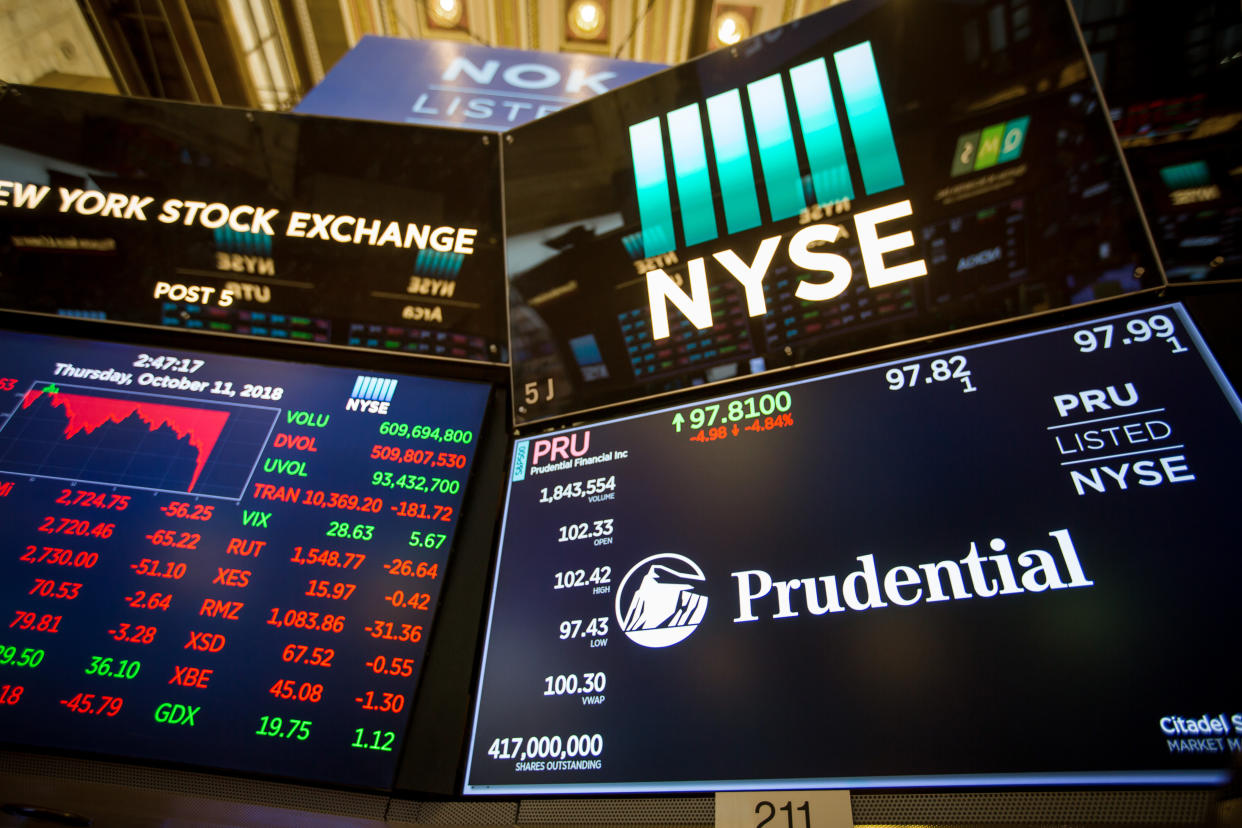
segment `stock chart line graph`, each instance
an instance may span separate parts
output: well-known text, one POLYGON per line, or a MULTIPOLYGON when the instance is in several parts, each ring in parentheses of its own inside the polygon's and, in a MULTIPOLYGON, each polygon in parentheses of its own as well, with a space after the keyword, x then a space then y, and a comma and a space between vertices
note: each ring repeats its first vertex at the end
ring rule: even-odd
POLYGON ((132 415, 147 424, 152 432, 166 425, 176 434, 178 440, 188 438, 189 445, 197 450, 197 461, 187 491, 192 491, 229 417, 229 412, 130 400, 66 393, 53 386, 41 390, 33 389, 27 392, 20 405, 25 410, 46 393, 53 408, 62 407, 69 422, 63 433, 66 440, 70 440, 80 431, 89 434, 107 423, 121 424, 132 415))
POLYGON ((172 396, 141 392, 121 392, 36 381, 0 425, 0 473, 97 483, 149 490, 235 500, 241 498, 279 414, 278 408, 236 403, 204 403, 172 396))

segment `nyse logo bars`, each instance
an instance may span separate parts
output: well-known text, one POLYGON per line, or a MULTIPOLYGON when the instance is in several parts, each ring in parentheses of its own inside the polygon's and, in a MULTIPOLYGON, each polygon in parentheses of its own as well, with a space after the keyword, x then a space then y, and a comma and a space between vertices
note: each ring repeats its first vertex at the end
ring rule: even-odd
POLYGON ((0 640, 0 725, 8 742, 373 788, 391 786, 464 495, 488 387, 412 376, 359 374, 356 370, 1 332, 0 347, 9 356, 0 377, 0 519, 11 541, 0 564, 0 601, 8 624, 0 640))
MULTIPOLYGON (((752 82, 746 86, 751 126, 756 136, 770 221, 795 217, 808 206, 785 97, 786 82, 792 88, 800 118, 803 150, 809 160, 814 197, 822 204, 855 198, 825 59, 819 58, 789 69, 788 82, 778 73, 752 82)), ((867 195, 901 187, 904 182, 870 42, 865 42, 834 53, 849 123, 860 151, 858 161, 867 195)), ((763 223, 756 191, 756 174, 750 154, 740 92, 736 88, 709 98, 705 104, 728 234, 751 229, 763 223)), ((704 146, 700 104, 691 104, 668 113, 664 118, 671 146, 685 247, 719 237, 704 146)), ((656 256, 676 247, 660 118, 652 118, 629 128, 645 256, 656 256)))
MULTIPOLYGON (((793 67, 788 74, 801 117, 803 150, 810 161, 812 187, 804 189, 781 75, 771 75, 748 84, 747 93, 761 163, 769 221, 793 218, 807 210, 809 189, 821 203, 849 202, 855 196, 823 58, 793 67)), ((890 190, 904 183, 869 41, 834 53, 867 196, 890 190)), ((728 232, 734 233, 759 227, 761 219, 738 90, 731 90, 706 100, 728 232)), ((711 186, 705 161, 699 106, 694 103, 666 115, 682 219, 682 235, 686 247, 717 238, 711 186)), ((675 247, 659 118, 629 127, 645 255, 656 256, 675 247)), ((699 329, 710 329, 715 321, 703 257, 689 261, 690 291, 683 291, 660 266, 647 272, 652 337, 657 342, 670 337, 669 303, 699 329)), ((878 224, 911 215, 910 201, 904 200, 854 216, 869 286, 874 288, 927 275, 927 265, 921 260, 886 269, 882 254, 914 246, 914 238, 908 231, 880 238, 878 224)), ((790 239, 787 257, 801 269, 832 274, 826 284, 800 279, 794 295, 805 302, 836 299, 848 286, 853 274, 849 261, 835 254, 812 250, 845 234, 838 225, 816 224, 801 230, 790 239)), ((762 317, 769 311, 761 286, 775 259, 779 237, 766 238, 749 264, 730 248, 712 255, 745 289, 747 316, 762 317)))
POLYGON ((1241 566, 1233 548, 1242 523, 1233 507, 1242 452, 1242 405, 1184 307, 1162 305, 1024 334, 521 439, 514 454, 467 772, 467 793, 490 795, 837 787, 1218 783, 1242 741, 1241 670, 1227 657, 1241 566), (1173 664, 1212 664, 1211 670, 1170 670, 1173 664))
POLYGON ((1000 62, 969 46, 971 33, 989 29, 979 10, 946 0, 909 4, 878 0, 829 9, 741 45, 650 77, 513 131, 504 151, 516 420, 547 420, 649 396, 1153 287, 1164 283, 1066 7, 1024 7, 1000 62), (562 177, 576 181, 571 197, 551 196, 545 182, 562 177), (1100 223, 1101 210, 1117 220, 1100 223))

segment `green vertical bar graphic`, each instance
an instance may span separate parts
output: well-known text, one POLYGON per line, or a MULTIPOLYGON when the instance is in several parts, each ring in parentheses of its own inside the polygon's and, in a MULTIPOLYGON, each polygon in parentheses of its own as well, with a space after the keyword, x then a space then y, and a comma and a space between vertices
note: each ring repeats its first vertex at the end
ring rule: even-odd
POLYGON ((650 257, 669 251, 675 246, 671 206, 659 116, 630 126, 629 130, 638 204, 642 229, 644 255, 650 257))
POLYGON ((1191 162, 1163 167, 1160 171, 1161 178, 1168 189, 1183 189, 1208 186, 1212 183, 1210 170, 1206 162, 1200 161, 1191 162))
POLYGON ((959 136, 951 166, 951 176, 955 177, 972 172, 974 168, 974 163, 980 136, 980 131, 976 130, 959 136))
POLYGON ((735 89, 707 98, 706 105, 717 171, 728 233, 735 233, 758 226, 761 222, 752 164, 745 128, 739 91, 735 89))
POLYGON ((806 205, 781 76, 777 74, 750 83, 747 87, 748 97, 755 127, 758 148, 772 221, 797 216, 806 205))
POLYGON ((981 133, 978 151, 974 167, 976 171, 984 169, 996 164, 1000 153, 1002 139, 1004 131, 1004 123, 999 123, 984 128, 981 133))
POLYGON ((1005 163, 1018 159, 1021 155, 1030 119, 1028 115, 1008 121, 1005 125, 1002 140, 1000 153, 996 163, 1005 163))
POLYGON ((828 77, 826 61, 821 57, 790 69, 790 77, 805 146, 810 164, 816 200, 821 203, 829 203, 854 197, 844 146, 828 77))
POLYGON ((718 236, 703 136, 699 104, 691 104, 668 113, 668 128, 685 245, 689 246, 714 239, 718 236))
POLYGON ((870 42, 866 41, 833 54, 841 85, 847 116, 853 137, 866 193, 873 194, 901 186, 904 182, 887 111, 870 42))

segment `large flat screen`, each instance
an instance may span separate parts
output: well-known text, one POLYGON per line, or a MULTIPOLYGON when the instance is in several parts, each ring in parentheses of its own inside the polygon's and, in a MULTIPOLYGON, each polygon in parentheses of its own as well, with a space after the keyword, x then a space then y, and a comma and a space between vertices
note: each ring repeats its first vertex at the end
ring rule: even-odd
POLYGON ((493 137, 453 130, 233 109, 9 86, 0 95, 0 307, 252 337, 269 341, 327 343, 424 356, 498 363, 508 361, 497 142, 493 137))
POLYGON ((562 421, 571 414, 898 342, 1115 296, 1163 284, 1160 270, 1067 4, 1055 2, 966 3, 953 0, 852 0, 517 128, 506 137, 504 168, 515 421, 562 421))
POLYGON ((391 786, 491 387, 483 383, 13 332, 0 332, 0 523, 5 531, 0 563, 0 606, 6 614, 0 641, 0 732, 7 743, 156 760, 369 788, 391 786))
POLYGON ((732 788, 1216 783, 1242 743, 1242 669, 1230 654, 1237 626, 1241 404, 1182 304, 1164 304, 519 440, 515 447, 466 782, 470 794, 719 790, 732 788))

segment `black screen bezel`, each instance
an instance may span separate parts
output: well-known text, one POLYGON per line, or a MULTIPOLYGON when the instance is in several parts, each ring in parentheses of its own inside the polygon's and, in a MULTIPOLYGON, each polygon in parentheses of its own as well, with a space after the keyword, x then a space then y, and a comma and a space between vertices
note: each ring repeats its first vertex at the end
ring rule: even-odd
MULTIPOLYGON (((424 694, 442 698, 461 697, 463 710, 470 690, 470 676, 453 670, 453 655, 441 653, 454 647, 470 626, 459 619, 469 615, 470 586, 481 563, 486 568, 492 558, 492 514, 498 509, 503 480, 503 458, 509 430, 507 396, 508 377, 506 367, 484 363, 430 358, 329 345, 258 342, 245 336, 181 331, 149 326, 0 310, 0 329, 13 332, 216 353, 229 356, 333 367, 362 367, 379 372, 424 376, 483 384, 490 387, 480 431, 480 445, 467 487, 462 517, 442 589, 438 615, 427 646, 426 664, 411 700, 413 705, 390 785, 380 788, 337 784, 207 766, 189 761, 182 763, 136 758, 120 754, 52 748, 0 741, 0 748, 42 755, 74 757, 164 769, 197 771, 237 778, 258 779, 287 784, 311 784, 319 788, 372 793, 391 793, 398 789, 444 795, 455 791, 454 778, 445 779, 443 766, 417 762, 408 770, 406 764, 428 739, 451 743, 457 730, 454 717, 422 707, 424 694), (435 664, 445 662, 444 677, 437 677, 435 664), (449 613, 455 617, 448 624, 441 623, 449 613)), ((483 607, 481 598, 475 616, 482 618, 483 607)))

